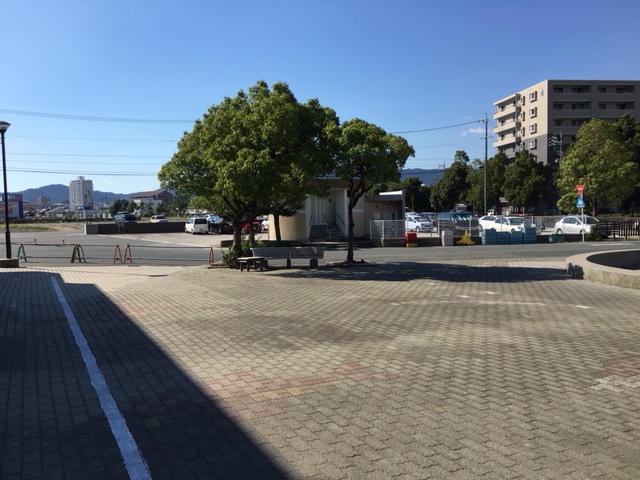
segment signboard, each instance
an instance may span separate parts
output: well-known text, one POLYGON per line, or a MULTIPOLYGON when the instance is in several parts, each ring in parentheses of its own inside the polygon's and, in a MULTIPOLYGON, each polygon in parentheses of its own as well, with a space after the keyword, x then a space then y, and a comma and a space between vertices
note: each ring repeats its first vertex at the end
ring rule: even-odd
POLYGON ((585 203, 581 194, 578 198, 578 199, 575 206, 580 208, 584 208, 585 207, 585 203))
POLYGON ((582 197, 583 191, 583 189, 584 185, 579 184, 577 185, 576 186, 577 192, 580 197, 582 197))

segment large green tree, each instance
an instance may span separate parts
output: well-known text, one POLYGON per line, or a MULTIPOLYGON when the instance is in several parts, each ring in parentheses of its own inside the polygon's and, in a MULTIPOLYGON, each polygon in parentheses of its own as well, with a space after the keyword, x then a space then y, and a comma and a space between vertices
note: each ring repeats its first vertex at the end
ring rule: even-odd
POLYGON ((360 119, 353 119, 345 122, 341 125, 337 141, 335 176, 347 182, 348 208, 348 244, 347 263, 354 262, 354 227, 353 210, 361 197, 371 190, 374 184, 390 181, 398 181, 401 168, 405 165, 407 158, 415 154, 413 149, 404 138, 395 135, 389 134, 379 127, 360 119))
POLYGON ((305 104, 300 104, 285 83, 275 83, 270 90, 266 82, 260 81, 246 93, 242 90, 233 98, 225 97, 220 104, 210 107, 201 120, 196 121, 192 130, 185 133, 178 143, 178 149, 170 161, 163 165, 158 175, 162 187, 193 196, 198 204, 230 219, 234 228, 234 252, 241 253, 241 233, 243 225, 250 222, 257 214, 270 212, 276 214, 283 210, 273 210, 276 205, 287 205, 295 209, 317 185, 314 180, 333 171, 334 149, 328 140, 337 136, 338 120, 333 110, 321 106, 317 100, 310 100, 305 104))
POLYGON ((517 155, 514 161, 506 166, 504 173, 504 187, 503 191, 510 204, 523 212, 529 207, 537 207, 544 194, 547 181, 549 175, 543 164, 537 161, 536 157, 526 150, 521 150, 517 155))
MULTIPOLYGON (((631 118, 629 114, 624 114, 615 124, 615 129, 620 134, 622 139, 631 151, 631 160, 640 167, 640 122, 636 122, 631 118)), ((630 212, 632 205, 640 205, 640 183, 636 185, 633 193, 623 203, 623 210, 630 212)))
POLYGON ((625 143, 613 124, 600 119, 593 119, 579 127, 576 141, 571 144, 558 169, 556 183, 559 195, 558 207, 565 211, 574 211, 577 198, 576 185, 580 184, 584 186, 583 197, 593 216, 597 214, 598 207, 608 205, 618 208, 627 197, 631 196, 638 181, 639 172, 638 165, 632 161, 632 152, 629 146, 625 143))
POLYGON ((439 210, 444 211, 450 211, 458 203, 462 203, 466 202, 467 188, 467 177, 471 169, 468 155, 463 151, 456 151, 453 162, 443 173, 443 174, 433 186, 431 190, 431 204, 439 210))

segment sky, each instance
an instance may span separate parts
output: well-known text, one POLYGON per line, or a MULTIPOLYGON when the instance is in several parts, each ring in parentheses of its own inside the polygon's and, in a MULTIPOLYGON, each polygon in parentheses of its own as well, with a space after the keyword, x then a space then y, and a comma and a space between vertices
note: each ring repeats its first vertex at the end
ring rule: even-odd
POLYGON ((8 192, 16 192, 53 184, 66 184, 80 176, 93 181, 94 190, 127 194, 161 188, 156 174, 177 149, 177 142, 209 108, 264 79, 267 83, 286 82, 300 103, 312 98, 335 110, 341 121, 360 118, 406 138, 416 151, 404 168, 445 169, 460 149, 473 158, 485 158, 484 118, 488 119, 488 156, 492 156, 493 102, 545 79, 640 80, 640 2, 636 0, 535 0, 313 0, 113 0, 106 2, 79 0, 11 0, 0 6, 0 28, 4 43, 0 51, 0 119, 12 124, 5 135, 8 192))

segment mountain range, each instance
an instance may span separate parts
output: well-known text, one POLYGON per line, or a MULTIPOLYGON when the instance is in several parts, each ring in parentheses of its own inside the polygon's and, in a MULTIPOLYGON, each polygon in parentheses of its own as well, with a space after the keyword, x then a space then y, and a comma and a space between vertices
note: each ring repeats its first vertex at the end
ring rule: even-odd
MULTIPOLYGON (((45 197, 49 198, 49 204, 69 203, 69 186, 61 184, 53 184, 37 188, 28 189, 17 193, 22 194, 23 201, 33 204, 37 204, 39 197, 45 197)), ((98 191, 93 190, 93 201, 94 205, 111 205, 117 199, 121 199, 130 200, 130 194, 124 194, 98 191)))
MULTIPOLYGON (((37 204, 39 197, 48 197, 51 204, 64 203, 68 203, 69 199, 69 187, 62 184, 53 184, 37 188, 28 189, 17 193, 22 194, 24 201, 33 204, 37 204)), ((410 177, 418 177, 424 185, 431 186, 439 179, 442 174, 442 170, 438 169, 429 170, 425 169, 413 168, 415 169, 403 169, 401 172, 401 180, 410 177)), ((111 205, 115 200, 120 199, 130 200, 131 194, 123 194, 110 192, 94 191, 93 196, 94 205, 111 205)))

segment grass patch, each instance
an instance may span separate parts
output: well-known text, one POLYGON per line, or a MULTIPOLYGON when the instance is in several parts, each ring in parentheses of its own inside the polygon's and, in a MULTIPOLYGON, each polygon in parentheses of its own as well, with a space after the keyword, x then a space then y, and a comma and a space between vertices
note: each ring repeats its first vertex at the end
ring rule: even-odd
POLYGON ((54 226, 45 225, 23 224, 10 224, 10 230, 13 231, 55 231, 60 229, 54 226))

